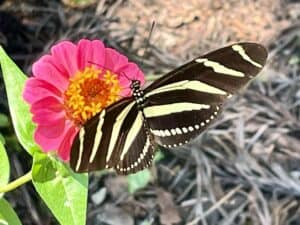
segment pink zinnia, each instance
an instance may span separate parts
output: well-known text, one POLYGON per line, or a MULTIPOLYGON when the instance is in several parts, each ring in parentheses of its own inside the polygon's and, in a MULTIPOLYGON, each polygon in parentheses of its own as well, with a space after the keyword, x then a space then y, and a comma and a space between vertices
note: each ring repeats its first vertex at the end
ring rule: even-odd
POLYGON ((57 44, 51 48, 51 54, 45 55, 36 62, 32 66, 33 77, 29 78, 26 83, 23 97, 31 106, 32 119, 37 125, 34 137, 35 141, 40 145, 43 151, 56 151, 61 159, 68 161, 70 156, 70 151, 73 140, 79 129, 84 123, 100 111, 118 100, 123 96, 127 96, 131 95, 130 84, 132 79, 140 80, 142 85, 144 82, 144 76, 136 64, 129 62, 125 56, 110 48, 106 48, 101 41, 97 40, 92 41, 83 39, 76 45, 68 41, 64 41, 57 44))

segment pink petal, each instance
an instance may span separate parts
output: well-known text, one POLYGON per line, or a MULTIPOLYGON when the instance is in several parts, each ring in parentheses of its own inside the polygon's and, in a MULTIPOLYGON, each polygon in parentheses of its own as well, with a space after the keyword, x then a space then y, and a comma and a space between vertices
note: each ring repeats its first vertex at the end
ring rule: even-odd
POLYGON ((45 56, 41 58, 41 59, 34 63, 32 67, 32 71, 35 77, 48 83, 58 88, 60 92, 64 92, 68 86, 69 82, 69 80, 52 64, 48 63, 47 60, 43 59, 48 57, 46 56, 45 56))
POLYGON ((143 73, 141 71, 136 64, 132 63, 128 63, 125 67, 119 69, 118 72, 120 74, 119 79, 120 84, 122 88, 121 95, 124 96, 129 96, 132 94, 131 91, 130 87, 132 80, 139 80, 141 83, 141 87, 144 85, 145 81, 143 73))
POLYGON ((61 92, 56 88, 49 83, 35 78, 29 78, 26 82, 23 93, 23 97, 28 103, 32 104, 39 100, 48 96, 55 96, 59 97, 61 96, 61 92))
POLYGON ((127 65, 128 63, 128 58, 125 56, 119 53, 115 50, 110 48, 106 48, 105 51, 105 68, 109 69, 114 72, 117 73, 118 70, 119 72, 119 69, 127 65))
POLYGON ((128 97, 132 95, 132 91, 131 88, 122 88, 121 93, 120 91, 120 96, 124 97, 128 97))
POLYGON ((66 129, 66 133, 64 135, 64 139, 63 139, 61 144, 58 149, 58 154, 62 160, 67 161, 69 161, 70 157, 70 153, 72 144, 75 137, 79 129, 79 128, 69 125, 70 126, 66 129))
POLYGON ((60 123, 60 121, 64 121, 65 119, 65 112, 61 111, 62 112, 54 112, 48 109, 42 109, 38 111, 35 111, 35 113, 32 118, 32 121, 37 124, 45 126, 50 126, 54 124, 60 123))
POLYGON ((61 62, 56 58, 52 56, 54 55, 45 55, 43 56, 38 60, 39 62, 49 64, 55 68, 59 74, 63 76, 63 77, 68 79, 70 76, 69 74, 61 64, 61 62))
POLYGON ((55 63, 61 71, 65 71, 64 72, 63 74, 67 75, 67 78, 71 77, 77 72, 79 68, 78 67, 76 55, 77 51, 77 46, 71 42, 69 41, 62 41, 55 45, 51 48, 51 53, 54 59, 55 59, 55 63))
POLYGON ((44 135, 43 132, 40 132, 40 129, 45 129, 44 127, 40 128, 38 125, 34 134, 34 138, 36 142, 37 143, 41 146, 42 150, 46 152, 51 151, 53 151, 59 148, 59 146, 62 141, 64 137, 63 135, 58 135, 57 137, 53 138, 49 137, 44 135))
POLYGON ((78 46, 77 57, 78 67, 81 71, 82 70, 87 66, 89 66, 95 64, 95 66, 103 67, 104 66, 105 58, 105 48, 102 42, 98 40, 91 41, 86 39, 83 39, 79 41, 78 46))
POLYGON ((69 121, 66 121, 60 135, 56 137, 53 137, 45 136, 44 133, 40 131, 45 128, 41 127, 37 127, 34 137, 36 142, 41 146, 42 150, 46 152, 51 151, 58 151, 58 154, 62 160, 68 161, 70 156, 70 154, 71 146, 76 135, 79 129, 79 128, 71 125, 73 124, 69 121))
POLYGON ((32 104, 30 111, 34 114, 40 112, 38 111, 48 110, 54 112, 60 112, 64 111, 64 108, 61 102, 56 98, 52 96, 48 96, 32 104))
POLYGON ((38 133, 42 136, 46 138, 53 139, 51 138, 56 138, 62 135, 65 127, 65 120, 60 120, 56 121, 55 126, 54 124, 48 125, 38 125, 37 130, 36 128, 36 133, 38 133))
POLYGON ((126 66, 121 68, 117 71, 116 72, 120 74, 120 77, 122 77, 122 81, 126 82, 125 80, 127 79, 128 82, 128 78, 132 80, 140 80, 141 84, 141 86, 143 86, 145 82, 144 76, 142 72, 136 64, 131 62, 126 65, 126 66), (123 73, 123 77, 122 75, 123 73))
POLYGON ((76 135, 79 129, 67 118, 63 100, 63 94, 69 84, 69 79, 75 75, 79 70, 83 70, 87 66, 95 65, 107 69, 119 75, 119 81, 122 88, 121 95, 126 96, 131 95, 130 83, 134 80, 141 80, 141 87, 145 83, 143 74, 136 64, 128 62, 127 57, 118 53, 115 49, 106 48, 101 41, 97 40, 92 41, 83 39, 76 45, 68 41, 64 41, 57 44, 51 48, 51 55, 46 55, 40 58, 32 67, 33 74, 36 78, 30 78, 26 83, 23 95, 24 99, 31 104, 31 111, 33 115, 33 121, 38 124, 34 137, 36 141, 44 151, 56 150, 61 159, 68 161, 70 157, 71 146, 76 135))

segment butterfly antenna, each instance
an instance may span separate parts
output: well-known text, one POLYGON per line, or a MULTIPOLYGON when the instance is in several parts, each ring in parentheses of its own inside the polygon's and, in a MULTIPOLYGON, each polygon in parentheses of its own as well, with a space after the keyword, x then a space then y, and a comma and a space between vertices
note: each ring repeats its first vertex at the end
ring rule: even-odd
POLYGON ((125 74, 122 70, 120 74, 120 75, 124 76, 126 78, 130 81, 134 80, 130 78, 126 75, 126 72, 125 74))
POLYGON ((150 30, 147 40, 144 52, 143 52, 141 65, 143 68, 144 64, 145 56, 148 49, 150 45, 150 42, 152 35, 155 25, 155 21, 152 21, 151 29, 150 30))
MULTIPOLYGON (((88 61, 88 63, 98 66, 104 69, 109 70, 109 69, 102 65, 91 61, 88 61)), ((119 77, 120 77, 120 75, 124 76, 126 78, 130 81, 131 81, 133 80, 129 78, 125 73, 121 71, 121 74, 118 73, 115 74, 119 77)))
POLYGON ((90 63, 90 64, 98 66, 104 68, 102 69, 106 69, 103 65, 90 61, 87 62, 90 63))

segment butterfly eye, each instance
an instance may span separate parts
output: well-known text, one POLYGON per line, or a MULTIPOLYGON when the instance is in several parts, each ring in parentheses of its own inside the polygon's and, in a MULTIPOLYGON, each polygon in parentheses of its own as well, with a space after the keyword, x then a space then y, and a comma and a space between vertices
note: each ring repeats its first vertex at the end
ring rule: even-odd
POLYGON ((135 83, 136 81, 136 87, 140 87, 141 83, 140 80, 136 80, 135 83))
POLYGON ((138 80, 133 80, 130 86, 131 89, 135 89, 140 87, 141 82, 138 80))

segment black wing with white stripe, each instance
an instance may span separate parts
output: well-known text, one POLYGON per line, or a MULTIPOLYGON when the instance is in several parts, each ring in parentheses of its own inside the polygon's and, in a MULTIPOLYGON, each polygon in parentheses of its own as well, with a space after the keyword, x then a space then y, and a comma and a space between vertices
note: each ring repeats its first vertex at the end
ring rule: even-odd
POLYGON ((72 146, 70 164, 74 171, 81 172, 113 168, 120 174, 127 174, 136 172, 150 165, 152 161, 155 149, 157 144, 170 148, 182 145, 197 136, 218 117, 224 101, 238 91, 257 75, 266 62, 267 52, 263 46, 253 43, 239 43, 218 50, 193 60, 166 75, 152 84, 143 92, 140 88, 140 81, 133 80, 131 85, 133 96, 119 101, 105 109, 88 121, 80 130, 72 146))
POLYGON ((84 172, 111 168, 115 168, 118 173, 122 174, 126 174, 141 170, 150 165, 153 157, 154 151, 153 139, 147 128, 141 111, 137 109, 137 106, 131 97, 120 101, 103 110, 86 123, 79 131, 72 146, 71 153, 71 159, 70 164, 74 171, 79 172, 84 172))
POLYGON ((252 78, 256 76, 263 67, 266 61, 267 55, 266 49, 261 45, 253 43, 239 43, 220 49, 198 58, 169 73, 149 86, 145 91, 148 105, 144 108, 144 112, 155 140, 159 144, 166 147, 176 147, 185 143, 197 136, 209 125, 214 121, 219 114, 223 103, 226 99, 230 97, 249 82, 252 78))
POLYGON ((145 89, 145 93, 147 93, 179 81, 190 80, 196 80, 203 81, 215 87, 221 87, 229 92, 231 91, 235 92, 242 86, 258 74, 265 64, 267 57, 267 51, 264 46, 256 43, 238 43, 214 51, 193 60, 168 73, 154 82, 148 87, 145 89), (216 76, 222 74, 225 76, 216 76), (223 73, 219 72, 223 69, 223 73), (216 70, 212 67, 218 68, 216 70))
MULTIPOLYGON (((103 110, 87 122, 80 130, 74 140, 71 151, 71 157, 70 164, 74 171, 79 172, 84 172, 99 169, 111 168, 115 165, 109 157, 117 157, 116 152, 120 151, 117 144, 118 138, 114 138, 112 132, 116 132, 116 127, 114 128, 115 121, 118 119, 120 125, 120 120, 124 121, 126 116, 129 111, 128 107, 134 103, 133 98, 125 99, 118 102, 103 110), (116 153, 112 154, 113 150, 116 153), (123 115, 123 118, 120 117, 123 115)), ((121 132, 121 128, 118 132, 121 132)))
MULTIPOLYGON (((139 130, 133 142, 129 148, 127 154, 123 155, 125 156, 119 160, 115 167, 115 171, 116 170, 118 174, 126 175, 128 174, 137 172, 141 170, 150 166, 151 166, 157 144, 153 142, 153 137, 149 132, 147 127, 144 127, 143 128, 139 130)), ((142 125, 146 126, 146 124, 142 125)))

